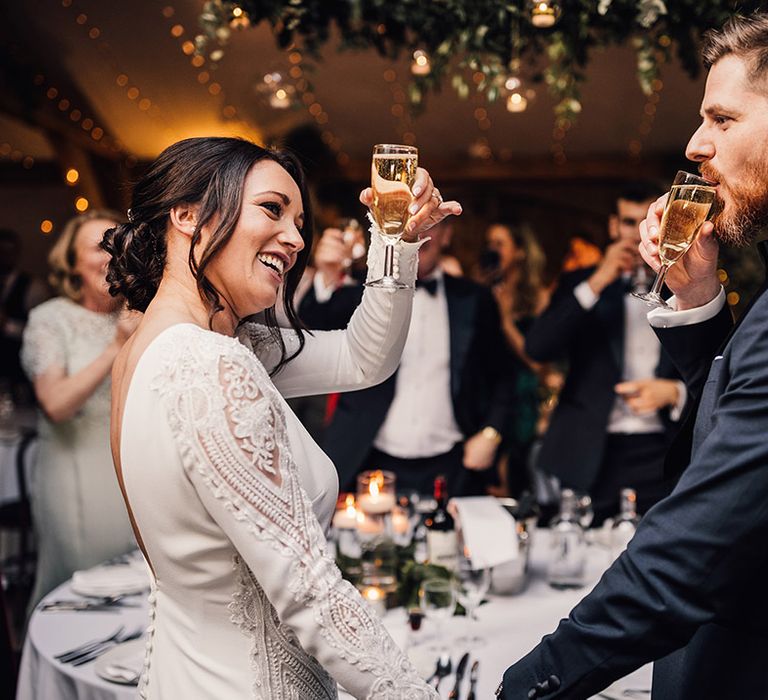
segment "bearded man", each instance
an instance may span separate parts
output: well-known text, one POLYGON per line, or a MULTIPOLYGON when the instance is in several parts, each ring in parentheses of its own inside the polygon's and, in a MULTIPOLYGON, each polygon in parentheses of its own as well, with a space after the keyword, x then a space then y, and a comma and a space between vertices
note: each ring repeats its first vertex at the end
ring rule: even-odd
MULTIPOLYGON (((710 68, 701 109, 702 123, 689 142, 686 156, 699 163, 702 174, 717 183, 718 212, 685 256, 671 269, 666 282, 675 294, 672 311, 656 309, 647 317, 685 380, 692 398, 698 402, 688 441, 679 442, 671 451, 667 466, 684 472, 672 494, 649 511, 628 547, 592 591, 534 650, 507 670, 497 695, 507 700, 527 698, 589 698, 614 680, 655 659, 652 700, 765 700, 768 696, 768 596, 765 591, 768 565, 768 296, 759 292, 734 329, 716 275, 718 244, 747 245, 768 222, 768 14, 760 14, 734 19, 707 37, 703 59, 710 68)), ((658 269, 658 232, 664 199, 653 204, 642 227, 641 253, 648 263, 658 269)), ((768 262, 767 245, 759 251, 768 262)))

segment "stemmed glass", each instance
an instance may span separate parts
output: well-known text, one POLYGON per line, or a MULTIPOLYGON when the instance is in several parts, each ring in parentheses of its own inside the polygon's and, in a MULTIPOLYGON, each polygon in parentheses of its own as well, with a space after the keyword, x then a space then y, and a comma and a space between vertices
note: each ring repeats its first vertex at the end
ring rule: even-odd
POLYGON ((456 602, 455 591, 453 584, 450 580, 442 579, 428 579, 422 582, 419 594, 421 607, 426 617, 435 626, 435 640, 434 651, 440 653, 446 650, 447 645, 443 642, 444 638, 443 629, 445 621, 449 620, 454 614, 456 602))
POLYGON ((376 144, 373 149, 371 182, 373 194, 371 212, 374 220, 385 237, 385 264, 384 275, 380 278, 366 283, 366 286, 399 289, 408 287, 394 278, 394 251, 397 241, 401 238, 409 216, 409 207, 413 200, 411 189, 414 185, 418 163, 418 150, 412 146, 393 144, 376 144))
POLYGON ((476 610, 487 593, 491 582, 491 572, 489 568, 475 566, 465 550, 459 552, 457 574, 457 601, 466 609, 467 627, 466 634, 457 640, 464 646, 475 648, 484 645, 484 640, 472 631, 477 622, 476 610))
POLYGON ((716 191, 714 183, 696 175, 679 170, 672 185, 662 217, 659 233, 659 253, 661 265, 651 290, 646 293, 633 292, 633 296, 642 300, 651 307, 672 308, 660 297, 666 275, 670 267, 681 258, 693 243, 702 225, 706 221, 716 197, 716 191))

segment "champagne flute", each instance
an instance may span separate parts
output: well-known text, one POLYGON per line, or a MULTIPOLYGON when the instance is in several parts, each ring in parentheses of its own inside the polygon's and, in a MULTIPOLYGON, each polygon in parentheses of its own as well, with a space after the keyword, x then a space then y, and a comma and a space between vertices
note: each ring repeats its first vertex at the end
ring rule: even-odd
POLYGON ((659 233, 659 253, 661 265, 651 290, 646 293, 632 293, 650 306, 671 309, 661 296, 661 292, 667 272, 671 266, 681 258, 693 243, 702 225, 706 221, 716 197, 716 189, 712 182, 693 174, 679 170, 672 185, 662 217, 659 233))
POLYGON ((491 582, 491 569, 473 565, 471 558, 467 556, 468 551, 459 551, 458 566, 456 573, 458 582, 457 589, 457 600, 465 608, 467 621, 467 633, 457 640, 460 645, 475 648, 483 646, 484 640, 476 634, 471 633, 472 628, 477 624, 477 618, 475 612, 487 593, 491 582))
POLYGON ((385 236, 385 266, 384 275, 380 278, 366 283, 366 286, 397 289, 408 288, 394 277, 394 248, 403 233, 409 214, 408 208, 413 200, 411 189, 414 184, 418 165, 418 150, 411 146, 392 144, 379 144, 374 146, 372 160, 372 180, 373 202, 371 208, 373 219, 385 236))
POLYGON ((444 579, 426 579, 422 584, 419 592, 421 607, 426 618, 435 624, 435 637, 438 645, 433 650, 441 653, 446 650, 447 646, 444 641, 443 628, 444 623, 454 615, 456 601, 454 587, 452 581, 444 579))

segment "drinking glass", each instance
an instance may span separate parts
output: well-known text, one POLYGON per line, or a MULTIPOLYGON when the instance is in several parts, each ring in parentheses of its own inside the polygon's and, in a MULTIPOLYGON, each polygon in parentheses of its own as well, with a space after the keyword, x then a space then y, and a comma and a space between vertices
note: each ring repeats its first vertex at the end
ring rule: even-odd
POLYGON ((672 308, 660 297, 666 275, 670 267, 681 258, 693 243, 702 225, 706 221, 716 197, 716 189, 712 182, 696 175, 679 170, 672 185, 662 217, 659 233, 659 255, 662 262, 650 292, 644 293, 632 292, 634 296, 654 307, 672 308))
POLYGON ((427 579, 422 584, 420 590, 420 601, 421 607, 427 619, 434 625, 435 635, 435 651, 439 652, 446 651, 447 645, 444 641, 443 629, 445 621, 453 617, 456 602, 455 591, 452 581, 444 579, 427 579))
POLYGON ((413 200, 411 189, 414 184, 418 165, 418 150, 412 146, 393 144, 376 144, 373 149, 371 182, 373 194, 371 212, 374 220, 385 237, 385 252, 384 273, 382 277, 366 283, 366 286, 397 289, 408 287, 394 278, 394 253, 395 245, 402 235, 409 216, 408 209, 413 200))
POLYGON ((466 633, 457 640, 462 646, 476 648, 484 644, 484 640, 471 630, 476 627, 477 619, 475 612, 487 593, 491 582, 491 572, 489 568, 473 566, 471 558, 459 553, 458 568, 456 572, 457 582, 457 600, 466 609, 467 626, 466 633))

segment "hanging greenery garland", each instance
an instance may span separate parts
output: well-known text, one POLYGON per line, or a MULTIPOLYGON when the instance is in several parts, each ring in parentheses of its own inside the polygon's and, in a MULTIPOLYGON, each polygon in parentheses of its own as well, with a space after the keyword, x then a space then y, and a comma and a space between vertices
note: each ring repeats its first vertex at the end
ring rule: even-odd
POLYGON ((512 1, 478 0, 207 0, 200 16, 201 33, 196 37, 197 50, 215 61, 224 55, 223 47, 233 29, 243 29, 267 21, 272 25, 279 48, 295 46, 319 60, 321 49, 337 35, 341 51, 373 49, 394 61, 404 53, 423 52, 420 74, 413 75, 408 92, 411 107, 418 112, 427 94, 449 82, 461 98, 468 98, 472 89, 484 94, 489 103, 505 95, 508 78, 522 73, 535 82, 543 80, 556 100, 555 112, 558 122, 573 121, 581 111, 580 86, 593 50, 628 43, 636 49, 638 81, 647 95, 658 76, 660 63, 676 56, 687 73, 694 78, 700 69, 698 46, 704 31, 719 26, 735 12, 748 13, 761 6, 759 2, 720 0, 520 0, 512 1))

